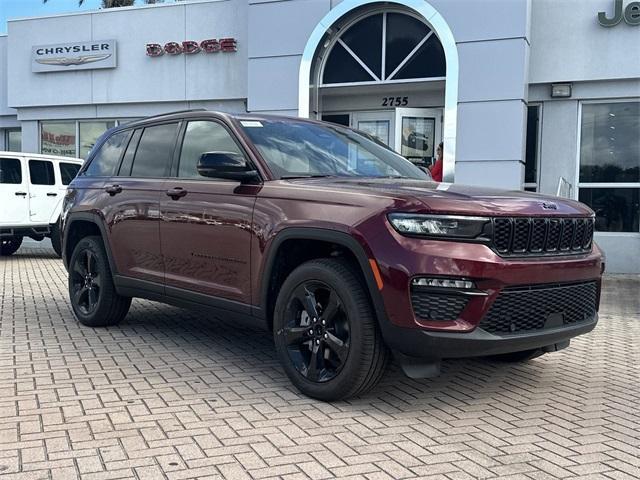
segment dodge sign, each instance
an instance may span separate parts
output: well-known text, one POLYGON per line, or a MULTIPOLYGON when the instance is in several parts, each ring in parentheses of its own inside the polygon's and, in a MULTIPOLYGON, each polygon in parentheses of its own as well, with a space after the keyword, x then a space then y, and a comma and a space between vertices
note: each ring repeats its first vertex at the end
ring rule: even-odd
POLYGON ((98 40, 100 41, 77 42, 73 43, 46 45, 36 46, 32 47, 32 72, 49 72, 114 68, 116 67, 116 40, 98 40))

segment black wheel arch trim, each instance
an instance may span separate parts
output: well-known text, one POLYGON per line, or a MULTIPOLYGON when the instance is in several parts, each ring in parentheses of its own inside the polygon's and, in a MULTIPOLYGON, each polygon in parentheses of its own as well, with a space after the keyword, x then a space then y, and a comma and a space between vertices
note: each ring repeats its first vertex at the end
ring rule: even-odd
MULTIPOLYGON (((100 231, 111 271, 113 276, 117 275, 117 271, 115 263, 108 238, 107 230, 103 220, 98 214, 87 212, 78 212, 74 213, 70 213, 65 220, 64 229, 62 233, 62 257, 65 267, 68 268, 67 247, 67 241, 69 237, 69 232, 73 224, 79 221, 83 221, 92 223, 96 225, 100 231)), ((73 252, 68 252, 69 259, 72 253, 73 252)))
POLYGON ((348 249, 356 258, 366 282, 366 287, 371 298, 378 322, 382 325, 388 323, 388 319, 381 294, 377 286, 369 261, 369 257, 361 243, 348 233, 341 231, 323 228, 309 227, 289 227, 279 231, 271 241, 266 254, 266 260, 261 275, 259 306, 254 308, 253 314, 267 320, 269 287, 269 281, 279 249, 284 242, 292 239, 325 241, 336 244, 348 249))

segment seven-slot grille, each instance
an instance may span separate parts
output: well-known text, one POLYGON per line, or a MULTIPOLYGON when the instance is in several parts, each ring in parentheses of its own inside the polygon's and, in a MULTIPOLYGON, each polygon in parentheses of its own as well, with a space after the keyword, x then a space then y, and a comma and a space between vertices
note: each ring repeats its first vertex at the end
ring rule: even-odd
POLYGON ((571 324, 592 319, 596 313, 597 295, 597 283, 592 281, 583 283, 571 284, 548 284, 525 286, 507 287, 501 291, 480 323, 479 327, 491 333, 520 333, 571 324))
POLYGON ((505 217, 497 217, 492 219, 493 229, 492 246, 501 256, 522 256, 578 254, 587 252, 591 250, 594 228, 594 220, 590 218, 557 218, 517 217, 513 218, 505 217))

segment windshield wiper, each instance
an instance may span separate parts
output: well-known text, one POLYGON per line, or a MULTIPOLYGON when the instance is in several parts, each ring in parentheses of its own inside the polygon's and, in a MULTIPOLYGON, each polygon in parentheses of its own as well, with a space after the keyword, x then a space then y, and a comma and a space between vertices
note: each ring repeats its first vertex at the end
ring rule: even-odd
POLYGON ((295 179, 316 178, 321 178, 336 177, 336 175, 324 174, 314 174, 310 175, 289 175, 281 176, 280 179, 288 180, 289 179, 295 179))

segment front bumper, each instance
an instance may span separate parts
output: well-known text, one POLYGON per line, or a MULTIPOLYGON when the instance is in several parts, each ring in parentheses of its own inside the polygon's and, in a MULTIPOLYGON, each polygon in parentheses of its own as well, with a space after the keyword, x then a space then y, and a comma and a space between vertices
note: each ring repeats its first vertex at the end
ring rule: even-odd
POLYGON ((490 333, 479 328, 467 333, 456 333, 421 330, 400 327, 387 323, 382 327, 383 335, 388 346, 393 350, 409 357, 431 360, 438 360, 444 358, 459 358, 494 355, 542 348, 564 343, 572 338, 589 332, 595 328, 598 318, 597 314, 592 318, 575 324, 523 333, 498 335, 490 333))
POLYGON ((598 310, 602 259, 601 252, 594 243, 592 252, 576 255, 518 258, 501 257, 488 247, 482 244, 447 241, 426 240, 403 237, 392 230, 366 240, 379 267, 383 283, 380 293, 384 311, 382 323, 389 323, 393 326, 413 329, 414 333, 425 331, 456 333, 468 333, 475 330, 501 294, 506 290, 519 287, 540 286, 556 284, 563 285, 595 282, 597 291, 595 310, 598 310), (455 318, 439 315, 430 316, 416 310, 412 298, 411 281, 419 277, 472 280, 479 295, 469 297, 464 307, 455 318))

